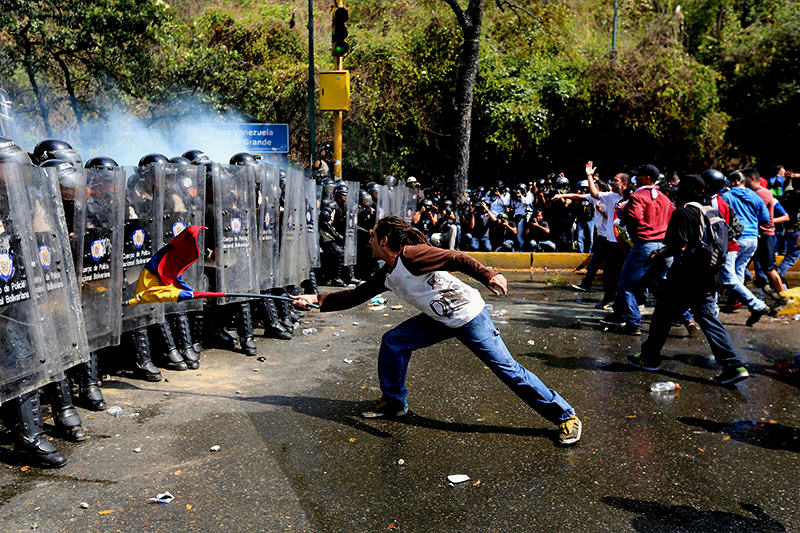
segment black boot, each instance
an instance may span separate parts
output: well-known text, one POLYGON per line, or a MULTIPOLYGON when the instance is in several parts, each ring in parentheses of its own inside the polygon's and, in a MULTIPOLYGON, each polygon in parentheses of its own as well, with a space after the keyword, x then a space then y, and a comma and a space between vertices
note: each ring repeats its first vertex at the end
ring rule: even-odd
POLYGON ((253 334, 252 314, 249 302, 243 302, 238 304, 236 329, 238 334, 241 348, 247 356, 254 356, 257 354, 257 347, 254 341, 253 334))
POLYGON ((204 313, 195 311, 189 314, 190 331, 192 340, 192 348, 198 356, 203 350, 202 342, 203 336, 204 313))
POLYGON ((144 380, 152 382, 159 382, 162 378, 162 374, 155 366, 151 360, 149 339, 147 329, 143 327, 125 334, 129 339, 128 343, 131 347, 135 356, 135 373, 144 380))
MULTIPOLYGON (((304 313, 292 305, 291 302, 287 302, 293 322, 298 323, 304 317, 304 313)), ((303 292, 301 288, 297 286, 289 286, 287 291, 289 296, 300 296, 303 292)))
POLYGON ((98 360, 98 356, 97 352, 92 351, 88 362, 77 365, 79 392, 79 402, 86 408, 95 411, 102 411, 107 407, 100 386, 98 360))
MULTIPOLYGON (((295 329, 294 322, 291 317, 290 310, 291 306, 289 302, 285 300, 274 300, 278 312, 280 324, 286 329, 291 332, 295 329)), ((273 295, 286 297, 289 295, 284 288, 271 289, 273 295)))
POLYGON ((273 299, 264 299, 258 302, 259 308, 263 314, 264 330, 264 336, 284 340, 288 340, 292 339, 292 334, 280 323, 277 308, 273 299))
POLYGON ((169 326, 166 322, 162 322, 153 326, 153 330, 157 337, 162 350, 162 357, 165 367, 172 370, 181 371, 186 371, 188 367, 176 346, 169 326))
POLYGON ((198 356, 192 346, 192 341, 191 330, 188 316, 184 313, 177 313, 168 317, 177 349, 184 361, 187 367, 191 369, 195 369, 199 368, 199 363, 198 356))
POLYGON ((82 426, 80 417, 73 405, 68 383, 65 377, 64 379, 51 383, 45 386, 45 390, 50 400, 55 425, 58 433, 68 440, 75 442, 86 440, 88 436, 87 432, 82 426))
POLYGON ((42 468, 61 468, 67 463, 67 458, 56 449, 44 436, 38 389, 8 401, 4 407, 8 428, 13 430, 15 443, 14 452, 20 461, 42 468))
POLYGON ((347 265, 343 267, 344 273, 344 281, 349 284, 353 284, 358 285, 362 280, 356 278, 355 274, 354 265, 347 265))
POLYGON ((231 351, 234 351, 236 347, 236 341, 224 328, 225 314, 230 312, 229 306, 213 306, 207 310, 205 315, 206 331, 206 336, 204 344, 214 347, 231 351))
POLYGON ((319 294, 317 283, 316 267, 310 270, 308 279, 302 282, 301 286, 304 291, 309 294, 319 294))

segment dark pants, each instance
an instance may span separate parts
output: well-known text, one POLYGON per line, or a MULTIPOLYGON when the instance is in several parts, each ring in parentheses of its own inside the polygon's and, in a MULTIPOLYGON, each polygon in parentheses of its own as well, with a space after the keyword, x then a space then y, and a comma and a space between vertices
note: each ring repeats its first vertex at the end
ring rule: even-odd
MULTIPOLYGON (((592 247, 590 261, 585 275, 580 284, 580 286, 588 290, 590 290, 595 276, 600 267, 604 265, 607 252, 608 242, 604 237, 598 236, 594 241, 592 247)), ((604 271, 604 276, 606 275, 604 271)))
POLYGON ((641 350, 642 356, 648 360, 656 363, 661 361, 661 350, 665 343, 672 324, 682 316, 687 310, 691 310, 695 320, 706 337, 716 361, 722 366, 743 366, 744 362, 736 353, 729 335, 716 314, 716 302, 715 293, 709 291, 695 290, 689 290, 686 286, 668 284, 658 299, 651 320, 648 338, 642 345, 641 350))

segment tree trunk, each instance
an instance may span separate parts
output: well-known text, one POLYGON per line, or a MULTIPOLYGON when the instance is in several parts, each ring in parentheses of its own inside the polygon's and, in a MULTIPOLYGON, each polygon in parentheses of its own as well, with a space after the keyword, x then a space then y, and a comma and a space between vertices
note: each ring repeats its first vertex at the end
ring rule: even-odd
POLYGON ((469 5, 466 11, 462 10, 456 0, 444 0, 455 13, 464 37, 464 43, 459 55, 459 63, 456 84, 456 92, 455 103, 456 112, 454 132, 454 147, 455 151, 454 168, 449 185, 449 191, 455 203, 464 203, 466 199, 470 161, 471 121, 475 85, 479 69, 479 50, 482 19, 484 11, 485 0, 470 0, 469 5))
POLYGON ((62 71, 64 77, 65 87, 69 97, 70 103, 83 139, 83 131, 84 121, 82 111, 80 108, 80 103, 76 97, 71 75, 68 66, 59 53, 54 53, 52 54, 62 71))
POLYGON ((53 137, 52 130, 49 120, 49 112, 40 89, 36 81, 34 69, 29 59, 24 62, 24 64, 32 89, 36 98, 43 121, 46 133, 48 137, 53 137))

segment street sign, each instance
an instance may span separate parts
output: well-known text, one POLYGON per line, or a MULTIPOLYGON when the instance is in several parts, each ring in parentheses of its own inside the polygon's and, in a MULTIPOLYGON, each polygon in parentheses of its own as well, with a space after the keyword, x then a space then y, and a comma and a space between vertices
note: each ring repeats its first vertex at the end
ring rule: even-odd
POLYGON ((213 128, 222 134, 234 136, 241 139, 247 152, 258 153, 289 153, 289 129, 288 124, 282 123, 232 123, 224 124, 214 123, 213 128))

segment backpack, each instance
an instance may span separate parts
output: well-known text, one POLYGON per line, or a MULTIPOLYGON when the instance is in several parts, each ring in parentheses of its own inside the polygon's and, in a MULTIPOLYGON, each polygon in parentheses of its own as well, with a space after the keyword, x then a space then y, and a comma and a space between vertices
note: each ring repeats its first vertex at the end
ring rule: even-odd
POLYGON ((699 230, 699 239, 689 252, 691 263, 698 268, 714 271, 718 271, 725 263, 728 249, 729 237, 729 227, 719 211, 712 206, 704 206, 695 202, 691 202, 684 205, 693 207, 701 211, 701 222, 699 230))

